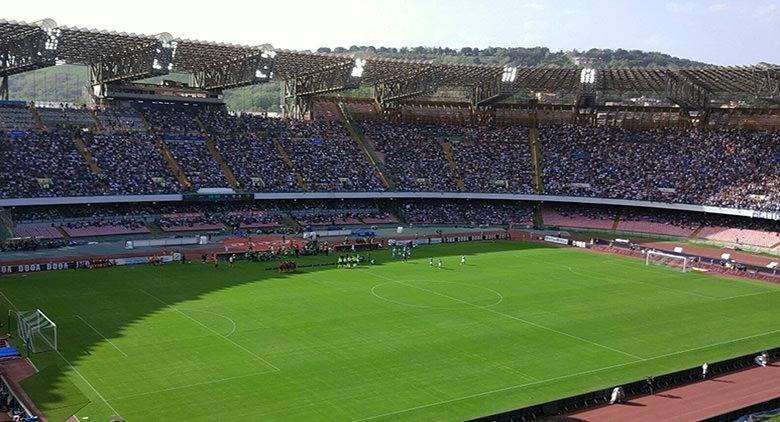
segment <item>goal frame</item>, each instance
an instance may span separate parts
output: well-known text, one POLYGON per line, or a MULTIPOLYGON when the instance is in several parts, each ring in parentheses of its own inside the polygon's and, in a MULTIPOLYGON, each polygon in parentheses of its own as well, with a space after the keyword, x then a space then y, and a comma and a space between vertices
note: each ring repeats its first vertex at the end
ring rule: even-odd
MULTIPOLYGON (((682 268, 681 266, 683 272, 690 272, 690 266, 691 258, 681 255, 677 255, 673 254, 650 249, 646 251, 645 255, 646 257, 646 266, 649 266, 651 263, 651 257, 654 256, 670 259, 674 259, 682 261, 682 268)), ((672 267, 677 267, 674 265, 669 265, 660 261, 660 264, 672 267)))
POLYGON ((18 335, 30 352, 37 353, 37 352, 48 351, 43 348, 37 347, 41 340, 36 340, 36 336, 45 342, 51 350, 58 351, 58 327, 44 312, 39 309, 31 311, 16 311, 18 335), (46 334, 48 330, 51 334, 46 334))

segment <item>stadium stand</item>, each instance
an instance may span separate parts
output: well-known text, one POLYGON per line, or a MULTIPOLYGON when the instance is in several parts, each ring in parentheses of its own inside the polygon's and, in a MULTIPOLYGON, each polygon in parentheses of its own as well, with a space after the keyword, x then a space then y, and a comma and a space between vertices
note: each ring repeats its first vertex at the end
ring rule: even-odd
POLYGON ((545 189, 547 194, 611 198, 748 208, 772 211, 780 210, 777 194, 779 163, 774 159, 780 135, 776 133, 725 129, 703 131, 674 129, 633 130, 614 127, 588 127, 565 124, 541 128, 541 134, 545 189))
POLYGON ((101 108, 94 111, 99 122, 101 131, 110 133, 119 132, 125 132, 146 131, 146 125, 141 115, 136 109, 129 107, 111 107, 107 108, 101 108))
POLYGON ((381 191, 385 189, 381 182, 376 168, 372 165, 342 124, 336 121, 313 121, 307 122, 291 121, 281 135, 281 142, 291 159, 295 167, 303 176, 309 191, 381 191))
POLYGON ((246 114, 238 116, 229 114, 224 110, 205 110, 199 116, 220 153, 230 167, 241 186, 250 191, 295 191, 300 189, 293 171, 285 163, 279 155, 273 140, 286 130, 286 123, 282 120, 246 114))
POLYGON ((178 192, 180 187, 169 167, 156 147, 153 135, 140 131, 131 132, 116 132, 109 134, 85 134, 81 136, 90 151, 94 160, 101 169, 101 173, 110 193, 119 194, 145 194, 178 192))
POLYGON ((391 177, 397 184, 400 190, 413 191, 456 191, 455 177, 445 155, 442 144, 452 139, 463 140, 463 132, 456 126, 404 124, 394 124, 383 122, 364 121, 362 125, 363 132, 379 153, 391 177))
POLYGON ((64 129, 93 128, 96 123, 89 110, 84 107, 75 107, 62 104, 60 107, 38 107, 36 108, 42 122, 48 130, 64 129))
POLYGON ((24 137, 4 140, 0 145, 0 198, 55 196, 75 196, 93 194, 101 194, 103 190, 98 177, 90 171, 86 162, 78 150, 70 133, 61 131, 32 133, 24 137))
POLYGON ((542 212, 543 220, 545 225, 555 227, 570 227, 612 230, 616 217, 616 211, 605 207, 591 206, 592 207, 585 206, 562 204, 555 204, 557 205, 543 207, 542 212))
POLYGON ((477 192, 497 192, 534 193, 531 186, 532 176, 532 166, 531 155, 528 142, 528 129, 523 127, 469 127, 464 130, 464 141, 454 144, 454 154, 462 178, 468 191, 477 192))
POLYGON ((686 237, 690 237, 700 225, 701 216, 694 213, 688 213, 679 211, 659 210, 648 210, 627 208, 622 211, 618 228, 621 231, 650 233, 673 236, 686 237))
POLYGON ((37 126, 33 119, 29 109, 26 103, 19 101, 0 101, 0 131, 30 131, 37 130, 37 126))

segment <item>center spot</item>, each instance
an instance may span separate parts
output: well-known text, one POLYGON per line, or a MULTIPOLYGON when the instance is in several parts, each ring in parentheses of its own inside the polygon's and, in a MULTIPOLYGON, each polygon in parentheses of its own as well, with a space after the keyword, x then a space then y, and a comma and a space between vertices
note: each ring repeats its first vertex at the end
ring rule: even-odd
POLYGON ((463 309, 485 308, 497 305, 504 299, 499 292, 482 286, 465 283, 446 281, 422 280, 405 280, 400 282, 390 281, 378 284, 372 288, 371 293, 376 297, 385 301, 405 306, 420 308, 450 309, 454 310, 463 309))

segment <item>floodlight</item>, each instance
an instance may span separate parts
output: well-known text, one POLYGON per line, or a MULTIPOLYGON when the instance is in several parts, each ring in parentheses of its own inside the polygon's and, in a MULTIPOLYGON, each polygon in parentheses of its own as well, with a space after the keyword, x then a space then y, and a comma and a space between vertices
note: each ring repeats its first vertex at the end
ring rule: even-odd
POLYGON ((357 78, 362 77, 364 71, 364 67, 366 63, 366 59, 357 58, 354 62, 354 65, 351 72, 351 76, 357 78))
POLYGON ((501 81, 504 82, 514 82, 516 78, 517 74, 517 67, 511 66, 505 66, 503 70, 501 81))

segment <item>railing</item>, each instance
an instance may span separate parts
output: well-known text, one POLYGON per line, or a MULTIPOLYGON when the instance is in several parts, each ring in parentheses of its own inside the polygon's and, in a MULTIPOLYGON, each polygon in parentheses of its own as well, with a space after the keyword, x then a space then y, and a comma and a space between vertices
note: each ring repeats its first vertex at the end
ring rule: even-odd
MULTIPOLYGON (((757 210, 720 207, 704 205, 680 204, 659 202, 585 197, 527 194, 460 192, 264 192, 253 194, 255 200, 310 199, 455 199, 490 200, 590 204, 663 209, 697 212, 774 220, 780 220, 780 213, 757 210)), ((182 201, 182 194, 158 194, 154 195, 94 195, 86 196, 19 198, 0 199, 0 207, 11 206, 56 205, 100 203, 157 202, 182 201)))

